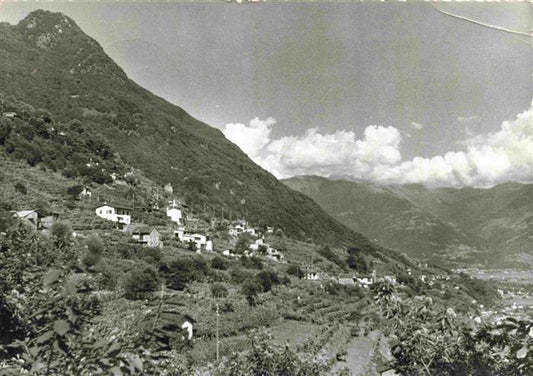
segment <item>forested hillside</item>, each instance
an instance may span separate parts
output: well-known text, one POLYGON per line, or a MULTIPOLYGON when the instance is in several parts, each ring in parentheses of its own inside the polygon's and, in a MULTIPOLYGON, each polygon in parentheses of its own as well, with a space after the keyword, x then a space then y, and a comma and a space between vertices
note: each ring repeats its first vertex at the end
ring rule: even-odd
POLYGON ((125 73, 107 56, 98 43, 83 33, 73 20, 63 15, 37 10, 29 15, 17 25, 1 24, 0 29, 0 93, 3 113, 15 112, 14 118, 3 118, 0 139, 4 152, 16 158, 23 158, 33 165, 42 163, 53 170, 63 171, 65 175, 92 175, 94 181, 105 182, 107 176, 95 176, 114 172, 123 173, 135 168, 143 171, 148 178, 162 185, 170 182, 189 204, 213 206, 233 214, 234 218, 241 216, 259 225, 273 225, 301 239, 312 239, 322 242, 366 242, 364 238, 354 233, 330 217, 308 198, 287 188, 270 174, 255 164, 236 146, 227 140, 220 131, 193 118, 182 109, 152 94, 128 79, 125 73))

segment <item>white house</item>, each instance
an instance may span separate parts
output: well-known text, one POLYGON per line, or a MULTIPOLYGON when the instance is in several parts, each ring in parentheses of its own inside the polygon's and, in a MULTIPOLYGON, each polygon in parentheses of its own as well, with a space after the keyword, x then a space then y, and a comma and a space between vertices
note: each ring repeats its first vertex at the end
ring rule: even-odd
POLYGON ((317 272, 307 272, 305 276, 306 281, 307 280, 311 280, 313 281, 317 280, 321 280, 321 274, 317 272))
POLYGON ((356 277, 356 279, 359 285, 364 288, 367 288, 373 284, 373 280, 372 277, 366 276, 364 277, 356 277))
POLYGON ((230 251, 232 250, 227 249, 222 252, 222 255, 228 257, 232 257, 237 256, 230 251))
POLYGON ((265 245, 263 237, 259 239, 255 240, 255 242, 251 244, 250 243, 249 249, 253 251, 258 251, 260 247, 260 246, 265 245))
POLYGON ((16 116, 17 114, 14 112, 4 112, 3 115, 5 117, 12 118, 16 116))
POLYGON ((343 274, 345 275, 340 275, 337 280, 338 283, 344 285, 354 285, 355 283, 355 278, 353 275, 349 275, 343 274))
POLYGON ((173 200, 170 206, 167 208, 166 213, 172 222, 174 222, 179 225, 183 224, 183 217, 182 212, 178 207, 178 206, 175 201, 176 200, 173 200))
POLYGON ((238 220, 238 221, 233 222, 232 226, 229 229, 229 235, 234 236, 236 237, 245 232, 248 227, 248 225, 246 221, 242 220, 238 220))
POLYGON ((257 232, 255 228, 247 228, 243 231, 253 236, 257 236, 257 232))
POLYGON ((25 222, 29 224, 34 230, 37 230, 37 227, 39 223, 39 217, 37 211, 35 210, 29 209, 31 210, 26 210, 18 211, 14 213, 14 217, 20 218, 21 219, 25 222))
POLYGON ((100 206, 95 209, 96 215, 100 217, 114 222, 118 222, 119 224, 128 225, 131 223, 131 215, 132 209, 124 206, 121 206, 105 204, 100 206))
POLYGON ((196 244, 196 250, 199 254, 203 250, 209 252, 213 252, 213 245, 212 240, 208 237, 204 235, 200 234, 187 232, 183 229, 179 229, 174 232, 176 237, 182 242, 187 243, 192 242, 196 244))
POLYGON ((284 260, 284 257, 282 253, 275 249, 268 246, 267 249, 267 253, 266 257, 274 261, 280 262, 284 260))
POLYGON ((92 197, 92 192, 90 188, 88 187, 84 187, 82 191, 80 192, 79 196, 82 197, 88 197, 88 198, 92 197))

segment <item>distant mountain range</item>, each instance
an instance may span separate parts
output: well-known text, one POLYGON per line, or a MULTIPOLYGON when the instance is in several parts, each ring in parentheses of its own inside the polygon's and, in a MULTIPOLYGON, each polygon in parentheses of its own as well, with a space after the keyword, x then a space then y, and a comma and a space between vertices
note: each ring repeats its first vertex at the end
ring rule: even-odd
POLYGON ((367 183, 328 179, 314 176, 301 176, 283 180, 286 185, 309 196, 327 212, 346 226, 365 235, 385 247, 398 250, 414 257, 450 266, 476 265, 483 267, 497 267, 533 264, 533 184, 507 183, 488 189, 462 188, 448 188, 428 189, 420 185, 401 185, 383 186, 367 183))
POLYGON ((121 175, 135 168, 160 187, 168 183, 192 206, 217 208, 233 218, 244 217, 254 224, 274 226, 294 238, 328 244, 374 247, 365 237, 349 229, 330 216, 308 197, 289 188, 250 160, 239 148, 224 137, 222 132, 195 119, 182 109, 149 92, 132 81, 114 61, 108 57, 99 44, 83 32, 72 19, 62 14, 39 10, 31 13, 16 25, 0 23, 0 98, 4 115, 0 120, 0 157, 26 160, 29 164, 61 172, 64 176, 90 179, 99 184, 105 184, 111 172, 121 175))

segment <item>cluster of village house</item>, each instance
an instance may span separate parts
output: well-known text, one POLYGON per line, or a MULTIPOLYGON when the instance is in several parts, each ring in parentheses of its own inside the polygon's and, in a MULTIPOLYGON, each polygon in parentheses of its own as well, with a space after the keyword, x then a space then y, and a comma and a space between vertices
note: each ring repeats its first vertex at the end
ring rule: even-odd
MULTIPOLYGON (((131 233, 133 238, 139 243, 151 247, 160 247, 162 244, 159 231, 154 227, 132 224, 131 217, 132 208, 129 207, 107 204, 95 208, 96 215, 100 217, 117 223, 126 231, 131 233)), ((197 253, 208 252, 213 252, 214 248, 213 243, 209 236, 199 231, 195 231, 188 229, 185 225, 186 219, 180 204, 173 200, 166 209, 166 214, 169 219, 175 226, 173 233, 175 238, 184 243, 188 244, 193 243, 197 253)), ((247 251, 242 255, 237 255, 230 250, 226 250, 221 253, 228 257, 250 257, 261 253, 260 251, 264 249, 264 256, 269 259, 276 261, 283 261, 284 257, 282 253, 272 247, 264 242, 264 238, 260 233, 258 229, 249 226, 247 221, 243 220, 239 220, 232 223, 228 230, 228 233, 231 239, 235 240, 242 234, 249 234, 256 238, 247 251)), ((266 233, 273 233, 273 227, 268 227, 266 233)))
POLYGON ((379 282, 388 282, 394 285, 397 285, 396 276, 392 275, 380 276, 378 278, 376 271, 374 271, 369 275, 344 274, 336 276, 332 276, 326 273, 313 271, 307 271, 304 277, 306 280, 313 281, 332 281, 338 283, 342 285, 357 285, 364 288, 369 288, 373 284, 379 282))
MULTIPOLYGON (((95 214, 99 217, 116 223, 117 227, 130 234, 134 241, 148 247, 162 247, 161 232, 155 227, 132 222, 132 216, 133 208, 126 205, 105 203, 95 208, 95 214)), ((184 205, 173 199, 166 208, 166 214, 172 224, 173 237, 186 244, 193 244, 197 253, 214 251, 213 241, 205 232, 198 230, 197 226, 188 226, 184 223, 194 223, 194 219, 186 217, 183 209, 184 205)), ((241 234, 250 234, 255 240, 243 254, 238 256, 229 249, 221 253, 228 257, 250 257, 258 254, 275 261, 284 261, 283 254, 264 242, 264 237, 257 228, 250 226, 246 220, 239 220, 232 223, 229 227, 228 232, 231 240, 234 244, 241 234)), ((58 219, 60 213, 45 213, 34 210, 22 210, 14 213, 15 216, 22 219, 28 223, 36 230, 48 232, 53 222, 58 219)), ((80 198, 85 198, 93 196, 90 188, 84 187, 80 194, 80 198)), ((172 187, 169 183, 165 188, 167 192, 172 193, 172 187)), ((273 227, 267 227, 266 234, 273 233, 273 227)))

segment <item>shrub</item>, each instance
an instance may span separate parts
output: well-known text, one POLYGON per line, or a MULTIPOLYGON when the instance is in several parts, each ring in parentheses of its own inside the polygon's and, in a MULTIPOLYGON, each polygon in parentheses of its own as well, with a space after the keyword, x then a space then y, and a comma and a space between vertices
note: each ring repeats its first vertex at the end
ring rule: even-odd
POLYGON ((57 221, 52 224, 50 231, 50 235, 53 241, 54 245, 58 248, 63 248, 67 247, 70 243, 72 235, 72 228, 69 222, 61 221, 57 221))
POLYGON ((214 269, 222 270, 226 270, 228 265, 227 261, 223 259, 223 258, 219 256, 215 256, 211 261, 211 267, 214 269))
POLYGON ((230 301, 224 301, 219 307, 220 311, 224 313, 233 312, 234 312, 235 309, 233 305, 230 301))
POLYGON ((256 276, 256 278, 258 282, 262 287, 262 292, 266 292, 270 291, 273 285, 281 283, 280 282, 279 278, 276 272, 272 271, 260 271, 256 276))
POLYGON ((68 195, 74 199, 77 199, 80 194, 83 190, 83 186, 81 185, 73 185, 75 186, 68 187, 66 193, 67 191, 67 195, 68 195))
POLYGON ((300 279, 304 277, 304 273, 298 265, 292 264, 288 267, 287 272, 290 276, 291 275, 295 276, 300 279))
POLYGON ((362 273, 367 273, 368 271, 368 265, 363 255, 362 255, 358 253, 349 253, 349 254, 346 260, 348 267, 362 273))
POLYGON ((340 267, 344 269, 344 264, 337 254, 333 252, 330 248, 327 246, 317 252, 326 259, 336 264, 340 267))
POLYGON ((262 260, 257 257, 253 256, 251 257, 242 257, 240 260, 242 265, 247 268, 252 269, 263 269, 263 264, 262 260))
POLYGON ((257 281, 253 280, 247 280, 249 281, 245 282, 241 289, 241 292, 245 297, 247 301, 250 306, 255 306, 257 303, 257 298, 259 293, 261 292, 262 288, 257 281))
POLYGON ((238 268, 233 268, 230 272, 231 277, 234 282, 238 284, 242 283, 246 280, 252 279, 253 277, 253 273, 249 271, 238 268))
POLYGON ((124 283, 125 297, 130 300, 141 299, 145 298, 149 294, 157 290, 159 286, 159 276, 155 268, 149 265, 144 266, 130 271, 127 275, 124 283))
POLYGON ((137 253, 141 256, 139 258, 153 265, 158 265, 162 258, 162 254, 160 249, 158 248, 146 247, 142 249, 137 253))
POLYGON ((124 179, 129 185, 136 186, 139 184, 139 180, 135 175, 135 174, 131 172, 124 174, 124 179))
POLYGON ((104 250, 104 246, 103 242, 97 235, 93 234, 92 234, 86 239, 85 243, 89 252, 95 255, 102 255, 102 254, 104 250))
POLYGON ((214 298, 223 298, 227 297, 229 293, 227 288, 223 285, 219 283, 216 283, 211 286, 211 292, 214 298))
POLYGON ((82 262, 85 266, 89 268, 94 266, 101 260, 101 256, 90 252, 86 252, 82 259, 82 262))
POLYGON ((195 280, 202 280, 206 274, 210 272, 208 265, 202 258, 197 257, 197 258, 182 257, 175 260, 162 264, 159 269, 161 274, 166 280, 169 287, 178 290, 182 290, 191 282, 195 280))
POLYGON ((75 169, 74 169, 71 167, 65 167, 62 171, 62 175, 67 178, 72 178, 76 176, 77 175, 75 169))
POLYGON ((248 233, 244 233, 239 235, 239 237, 235 246, 235 252, 236 254, 240 254, 244 253, 244 251, 248 250, 249 247, 252 242, 253 237, 249 234, 248 233))
POLYGON ((16 192, 20 193, 24 195, 28 194, 27 193, 27 188, 24 184, 20 182, 16 182, 14 186, 16 192))

